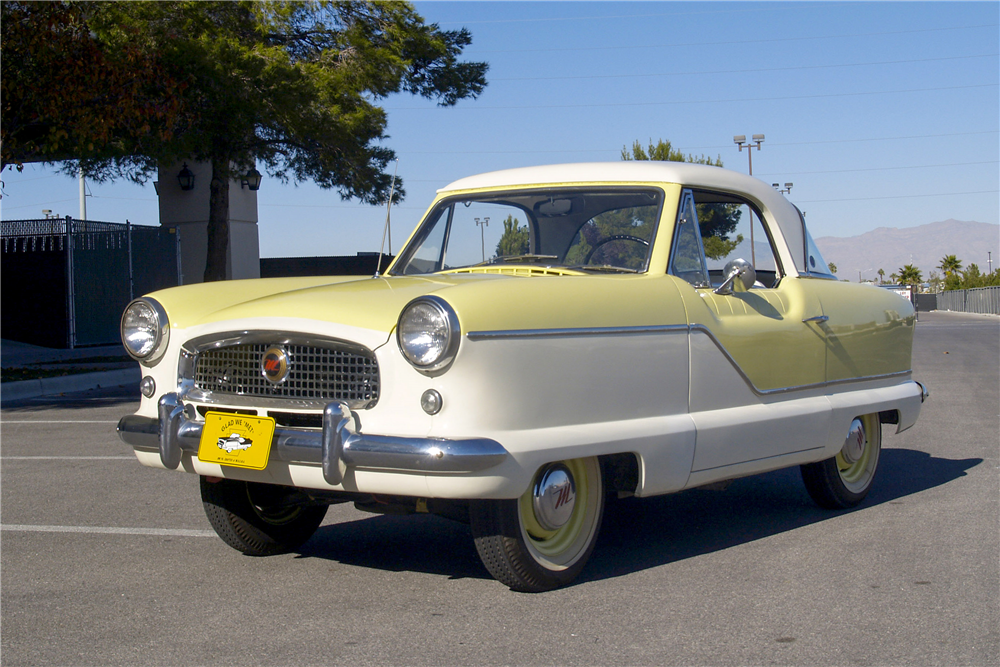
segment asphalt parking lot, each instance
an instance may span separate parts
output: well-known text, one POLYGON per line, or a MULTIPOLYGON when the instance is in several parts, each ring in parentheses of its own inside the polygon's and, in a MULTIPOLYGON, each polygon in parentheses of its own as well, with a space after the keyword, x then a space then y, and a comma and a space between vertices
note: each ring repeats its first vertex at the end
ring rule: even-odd
POLYGON ((196 476, 144 469, 114 433, 119 417, 134 410, 137 392, 123 388, 8 403, 0 414, 0 566, 2 570, 0 657, 4 665, 302 665, 306 664, 743 665, 998 665, 1000 652, 1000 317, 922 312, 914 350, 914 377, 929 384, 931 396, 916 427, 900 435, 886 433, 879 478, 868 500, 855 511, 829 512, 814 507, 794 469, 738 480, 725 491, 696 491, 620 503, 608 517, 593 560, 575 586, 539 595, 516 594, 490 578, 478 560, 467 526, 428 516, 393 517, 365 514, 348 505, 333 506, 317 535, 297 553, 261 559, 242 556, 214 536, 201 507, 196 476))

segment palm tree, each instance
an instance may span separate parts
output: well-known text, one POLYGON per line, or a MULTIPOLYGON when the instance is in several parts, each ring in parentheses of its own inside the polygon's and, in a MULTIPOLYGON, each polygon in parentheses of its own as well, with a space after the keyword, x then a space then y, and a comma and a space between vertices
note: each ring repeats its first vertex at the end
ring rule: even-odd
POLYGON ((946 277, 947 277, 958 271, 962 268, 962 261, 952 254, 953 255, 948 255, 942 258, 938 267, 943 271, 946 277))
POLYGON ((898 284, 899 277, 897 273, 893 272, 895 273, 890 274, 889 279, 890 277, 890 284, 898 284))
POLYGON ((920 284, 922 281, 922 273, 918 268, 911 264, 908 264, 898 270, 899 275, 898 278, 899 284, 904 285, 911 285, 920 284))
POLYGON ((884 269, 880 268, 879 268, 877 272, 877 273, 879 277, 879 284, 882 284, 884 281, 884 277, 885 273, 884 269))

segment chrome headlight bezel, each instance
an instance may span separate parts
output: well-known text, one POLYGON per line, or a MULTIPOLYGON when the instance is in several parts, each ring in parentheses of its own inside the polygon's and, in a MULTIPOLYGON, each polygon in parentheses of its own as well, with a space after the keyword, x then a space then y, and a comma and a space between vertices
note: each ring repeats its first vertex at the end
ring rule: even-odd
POLYGON ((131 301, 123 313, 120 326, 121 339, 126 351, 132 358, 147 365, 151 365, 161 358, 166 350, 169 339, 169 322, 165 309, 154 298, 142 297, 131 301), (134 323, 138 320, 147 322, 146 326, 138 326, 134 323))
POLYGON ((396 331, 397 344, 403 356, 419 372, 429 375, 439 374, 447 370, 457 354, 461 336, 460 324, 456 313, 444 299, 433 295, 429 295, 416 298, 404 307, 397 322, 396 331))

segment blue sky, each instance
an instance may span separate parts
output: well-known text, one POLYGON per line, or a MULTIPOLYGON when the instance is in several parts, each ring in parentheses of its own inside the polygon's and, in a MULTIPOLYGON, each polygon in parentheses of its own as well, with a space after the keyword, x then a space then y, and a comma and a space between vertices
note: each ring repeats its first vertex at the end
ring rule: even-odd
MULTIPOLYGON (((727 168, 747 172, 747 152, 737 152, 733 135, 765 134, 762 150, 753 152, 754 175, 767 182, 794 183, 789 198, 805 211, 814 236, 855 236, 878 227, 908 227, 948 219, 1000 223, 1000 3, 641 2, 417 2, 423 18, 446 29, 468 28, 474 37, 466 58, 490 62, 489 85, 481 98, 444 109, 422 99, 398 95, 382 101, 389 113, 388 146, 396 150, 408 198, 392 211, 392 250, 397 252, 440 186, 470 174, 527 165, 619 160, 623 146, 665 138, 685 152, 721 157, 727 168)), ((258 198, 261 253, 263 257, 337 255, 379 250, 385 209, 358 205, 310 184, 283 184, 265 176, 258 198)), ((40 217, 42 209, 75 216, 78 212, 78 183, 48 167, 28 164, 22 174, 6 170, 0 212, 4 220, 40 217)), ((154 187, 120 184, 89 184, 89 219, 158 224, 154 187)))

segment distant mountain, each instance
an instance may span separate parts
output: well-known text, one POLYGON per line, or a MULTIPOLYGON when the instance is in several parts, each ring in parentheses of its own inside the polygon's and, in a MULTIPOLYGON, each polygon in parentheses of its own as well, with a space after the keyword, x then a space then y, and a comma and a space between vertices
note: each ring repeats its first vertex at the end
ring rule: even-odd
POLYGON ((937 267, 945 255, 957 255, 964 268, 975 262, 983 272, 987 271, 988 252, 992 252, 993 269, 1000 268, 1000 225, 970 221, 949 220, 901 229, 882 227, 858 236, 845 238, 824 236, 815 240, 826 261, 836 265, 838 278, 858 281, 859 270, 864 280, 876 279, 879 267, 885 270, 885 278, 907 264, 913 264, 920 269, 926 281, 931 271, 941 272, 937 267))

